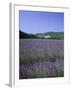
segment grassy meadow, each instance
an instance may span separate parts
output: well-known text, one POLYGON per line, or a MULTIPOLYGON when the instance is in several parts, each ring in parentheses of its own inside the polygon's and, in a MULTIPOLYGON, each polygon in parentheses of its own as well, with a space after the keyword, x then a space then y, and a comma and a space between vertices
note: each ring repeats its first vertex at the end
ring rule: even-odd
POLYGON ((40 39, 20 39, 19 42, 19 66, 20 67, 19 70, 19 78, 22 79, 36 78, 40 78, 55 77, 63 77, 64 75, 64 40, 56 40, 40 39))

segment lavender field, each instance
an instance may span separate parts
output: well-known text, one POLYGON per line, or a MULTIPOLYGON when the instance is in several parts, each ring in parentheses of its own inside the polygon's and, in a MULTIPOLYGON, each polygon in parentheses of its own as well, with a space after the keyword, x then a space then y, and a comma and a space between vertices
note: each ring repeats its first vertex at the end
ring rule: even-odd
POLYGON ((19 78, 22 79, 36 78, 40 78, 55 77, 63 77, 64 75, 64 40, 56 40, 40 39, 20 39, 19 44, 19 78))

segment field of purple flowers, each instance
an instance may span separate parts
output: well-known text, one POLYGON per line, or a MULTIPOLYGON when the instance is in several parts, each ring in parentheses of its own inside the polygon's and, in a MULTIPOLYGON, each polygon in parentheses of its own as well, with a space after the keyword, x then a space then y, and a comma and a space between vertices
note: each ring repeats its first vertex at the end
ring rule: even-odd
POLYGON ((36 78, 40 78, 55 77, 63 77, 64 75, 64 40, 52 40, 42 39, 44 40, 40 39, 20 39, 19 44, 19 62, 20 60, 19 69, 19 78, 21 79, 36 78))

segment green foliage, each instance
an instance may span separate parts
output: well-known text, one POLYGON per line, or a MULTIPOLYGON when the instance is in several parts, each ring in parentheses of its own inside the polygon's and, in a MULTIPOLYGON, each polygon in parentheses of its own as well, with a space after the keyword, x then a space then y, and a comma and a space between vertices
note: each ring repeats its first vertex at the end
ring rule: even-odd
POLYGON ((64 76, 64 66, 61 66, 57 68, 58 76, 64 76))
POLYGON ((20 64, 30 64, 36 62, 42 61, 46 61, 55 62, 56 60, 60 61, 58 60, 63 60, 64 58, 64 56, 62 55, 53 55, 51 56, 36 56, 24 57, 20 57, 20 64))
POLYGON ((55 62, 56 60, 60 61, 58 60, 63 60, 64 59, 64 55, 51 55, 53 56, 49 56, 49 61, 55 62))
POLYGON ((19 38, 22 39, 52 39, 63 40, 64 38, 64 32, 52 32, 40 33, 34 34, 30 34, 20 31, 19 32, 19 38), (51 36, 47 38, 44 37, 47 36, 51 36))

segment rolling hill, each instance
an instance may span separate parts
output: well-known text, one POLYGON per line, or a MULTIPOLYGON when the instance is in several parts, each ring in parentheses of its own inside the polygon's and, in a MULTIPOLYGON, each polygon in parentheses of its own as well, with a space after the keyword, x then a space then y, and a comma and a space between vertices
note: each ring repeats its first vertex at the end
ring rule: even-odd
POLYGON ((64 32, 48 32, 42 33, 30 34, 23 32, 19 30, 19 38, 22 39, 58 39, 63 40, 64 38, 64 32))
POLYGON ((19 38, 22 39, 34 39, 38 37, 33 34, 30 34, 20 31, 19 32, 19 38))

